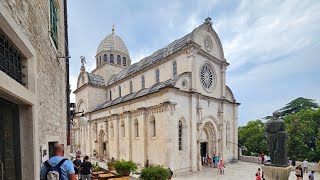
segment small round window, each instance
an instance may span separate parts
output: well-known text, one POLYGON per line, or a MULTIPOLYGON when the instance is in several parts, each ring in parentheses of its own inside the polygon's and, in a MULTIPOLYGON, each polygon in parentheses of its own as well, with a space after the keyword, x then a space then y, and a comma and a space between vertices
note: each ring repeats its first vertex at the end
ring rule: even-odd
POLYGON ((207 92, 212 92, 214 87, 215 77, 214 78, 214 73, 213 69, 211 65, 207 63, 203 64, 200 70, 200 80, 203 87, 207 92))

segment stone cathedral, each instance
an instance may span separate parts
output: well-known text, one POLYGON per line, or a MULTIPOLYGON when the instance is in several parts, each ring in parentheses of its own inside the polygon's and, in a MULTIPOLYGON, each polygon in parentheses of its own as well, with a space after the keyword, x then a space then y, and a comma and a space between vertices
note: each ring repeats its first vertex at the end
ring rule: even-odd
POLYGON ((217 34, 212 27, 211 18, 208 17, 205 22, 188 34, 174 41, 150 55, 133 64, 131 62, 129 51, 121 38, 115 34, 114 30, 102 40, 97 49, 96 56, 96 68, 91 72, 86 71, 83 57, 77 84, 77 88, 74 92, 76 97, 76 111, 81 112, 74 118, 73 134, 73 146, 75 150, 80 150, 83 155, 91 155, 95 152, 108 158, 131 160, 142 166, 148 158, 150 164, 157 164, 169 167, 177 174, 199 171, 201 167, 201 157, 207 155, 218 155, 226 162, 234 158, 238 158, 238 104, 231 90, 226 84, 226 70, 229 63, 225 60, 222 44, 217 34))

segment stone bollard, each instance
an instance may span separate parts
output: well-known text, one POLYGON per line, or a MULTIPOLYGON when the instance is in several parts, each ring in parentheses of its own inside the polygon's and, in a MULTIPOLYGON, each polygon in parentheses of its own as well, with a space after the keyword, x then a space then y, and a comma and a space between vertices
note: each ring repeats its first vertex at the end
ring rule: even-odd
POLYGON ((291 168, 289 167, 285 167, 269 166, 263 166, 261 167, 264 173, 265 177, 266 180, 288 180, 291 172, 291 168))

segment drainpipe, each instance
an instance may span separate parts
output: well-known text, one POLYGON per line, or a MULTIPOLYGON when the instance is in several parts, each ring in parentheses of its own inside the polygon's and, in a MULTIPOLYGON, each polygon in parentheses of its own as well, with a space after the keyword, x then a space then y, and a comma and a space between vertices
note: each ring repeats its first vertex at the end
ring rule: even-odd
POLYGON ((68 41, 68 29, 67 12, 67 0, 64 0, 64 20, 65 44, 65 50, 66 64, 65 62, 66 68, 66 74, 67 78, 66 85, 66 92, 67 110, 67 146, 70 146, 71 143, 70 138, 70 118, 70 90, 69 73, 69 58, 68 41))

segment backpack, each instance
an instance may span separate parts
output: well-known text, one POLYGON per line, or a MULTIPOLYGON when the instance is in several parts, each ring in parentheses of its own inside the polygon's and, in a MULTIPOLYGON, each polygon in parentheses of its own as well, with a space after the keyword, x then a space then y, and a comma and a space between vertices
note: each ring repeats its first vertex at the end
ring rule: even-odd
POLYGON ((62 180, 62 175, 61 177, 62 172, 61 169, 61 165, 68 159, 63 159, 58 163, 59 164, 53 167, 52 167, 47 160, 45 163, 46 167, 47 167, 46 180, 62 180))

